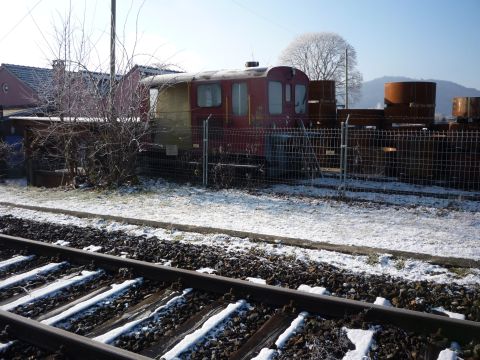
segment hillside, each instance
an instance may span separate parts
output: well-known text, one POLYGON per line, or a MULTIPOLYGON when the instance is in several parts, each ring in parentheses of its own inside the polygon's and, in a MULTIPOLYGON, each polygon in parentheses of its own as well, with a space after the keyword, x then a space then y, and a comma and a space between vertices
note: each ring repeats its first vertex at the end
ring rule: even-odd
POLYGON ((351 107, 356 108, 372 108, 383 107, 384 93, 384 84, 387 82, 410 81, 429 81, 437 83, 436 112, 446 116, 450 116, 452 108, 452 99, 457 96, 471 96, 480 97, 480 91, 473 88, 468 88, 456 83, 450 81, 430 79, 414 79, 406 77, 394 76, 386 76, 383 77, 364 82, 362 89, 362 96, 360 100, 351 107))

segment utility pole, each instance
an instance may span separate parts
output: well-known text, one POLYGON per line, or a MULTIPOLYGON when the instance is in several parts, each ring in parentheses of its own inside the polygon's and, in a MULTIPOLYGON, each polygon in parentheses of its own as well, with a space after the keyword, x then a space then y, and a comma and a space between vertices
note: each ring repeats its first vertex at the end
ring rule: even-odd
POLYGON ((348 109, 349 106, 348 102, 348 47, 346 47, 345 50, 345 109, 348 109))
POLYGON ((115 46, 116 32, 115 34, 116 28, 116 0, 111 0, 111 26, 110 49, 110 94, 109 92, 110 98, 110 113, 111 121, 114 121, 115 117, 114 113, 115 89, 115 46))

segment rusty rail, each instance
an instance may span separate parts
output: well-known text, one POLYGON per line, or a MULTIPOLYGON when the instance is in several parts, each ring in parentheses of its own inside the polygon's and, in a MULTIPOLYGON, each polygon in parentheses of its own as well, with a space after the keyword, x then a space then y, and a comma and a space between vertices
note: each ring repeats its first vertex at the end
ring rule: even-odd
POLYGON ((94 264, 102 268, 115 271, 119 268, 129 268, 136 274, 151 279, 170 282, 179 282, 184 286, 222 294, 230 292, 239 297, 255 300, 275 306, 293 305, 296 309, 333 317, 340 317, 365 311, 367 321, 398 326, 406 330, 427 334, 437 333, 441 328, 441 333, 453 340, 467 342, 480 339, 480 323, 472 321, 455 319, 442 316, 402 309, 386 307, 364 302, 328 296, 307 293, 295 290, 267 285, 261 285, 242 280, 200 273, 193 271, 163 266, 151 263, 104 254, 97 253, 4 235, 0 235, 0 245, 7 248, 20 249, 27 249, 35 254, 59 257, 80 264, 94 264))
POLYGON ((109 345, 98 342, 83 336, 78 335, 61 329, 46 325, 34 320, 2 310, 0 310, 0 326, 7 329, 7 333, 15 338, 37 346, 50 351, 54 353, 58 351, 72 359, 130 360, 145 360, 150 358, 109 345))

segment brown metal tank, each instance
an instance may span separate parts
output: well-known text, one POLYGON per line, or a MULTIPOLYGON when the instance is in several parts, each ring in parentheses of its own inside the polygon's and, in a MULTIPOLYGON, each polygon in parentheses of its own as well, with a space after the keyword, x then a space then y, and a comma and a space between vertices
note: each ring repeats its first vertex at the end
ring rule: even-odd
POLYGON ((454 97, 452 105, 452 115, 458 118, 465 119, 480 120, 480 97, 454 97))
POLYGON ((430 82, 393 82, 389 83, 385 83, 384 93, 385 113, 386 120, 392 123, 411 123, 429 124, 433 123, 435 114, 436 83, 430 82))
POLYGON ((382 126, 385 114, 384 109, 338 109, 337 119, 338 123, 345 122, 349 114, 350 116, 349 125, 364 126, 376 126, 377 128, 382 126))
POLYGON ((314 127, 335 127, 336 111, 336 100, 335 81, 329 80, 316 80, 309 82, 309 98, 308 105, 309 115, 312 121, 314 127))

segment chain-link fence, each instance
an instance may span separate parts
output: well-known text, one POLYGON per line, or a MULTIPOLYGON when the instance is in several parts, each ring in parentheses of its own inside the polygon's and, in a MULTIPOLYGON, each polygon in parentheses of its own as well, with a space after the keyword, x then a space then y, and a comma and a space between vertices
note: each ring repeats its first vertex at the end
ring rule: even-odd
POLYGON ((157 128, 141 159, 141 168, 144 173, 217 187, 278 185, 283 184, 305 189, 331 189, 330 194, 343 196, 352 192, 372 192, 413 195, 430 195, 446 198, 466 197, 480 199, 480 131, 439 131, 402 129, 380 130, 350 127, 326 129, 286 128, 281 129, 256 127, 242 128, 212 126, 206 121, 203 127, 193 127, 161 129, 157 128))

